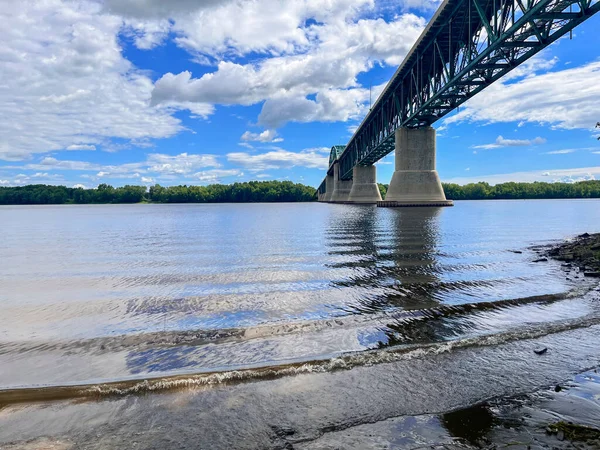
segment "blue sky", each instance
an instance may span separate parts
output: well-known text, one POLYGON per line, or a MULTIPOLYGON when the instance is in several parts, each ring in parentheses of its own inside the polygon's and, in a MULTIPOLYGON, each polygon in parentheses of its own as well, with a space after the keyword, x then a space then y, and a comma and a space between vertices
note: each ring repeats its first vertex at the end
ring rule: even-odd
MULTIPOLYGON (((155 185, 227 183, 252 180, 286 179, 317 186, 323 178, 331 145, 345 144, 368 109, 370 93, 374 99, 400 63, 439 4, 435 1, 309 0, 171 0, 8 1, 0 0, 0 42, 0 185, 8 186, 41 183, 93 187, 101 183, 155 185)), ((442 180, 463 183, 474 181, 569 181, 600 178, 600 145, 594 125, 600 118, 600 16, 591 18, 575 30, 572 41, 565 37, 437 123, 438 171, 442 180)), ((393 171, 393 154, 378 163, 378 181, 388 183, 393 171)))

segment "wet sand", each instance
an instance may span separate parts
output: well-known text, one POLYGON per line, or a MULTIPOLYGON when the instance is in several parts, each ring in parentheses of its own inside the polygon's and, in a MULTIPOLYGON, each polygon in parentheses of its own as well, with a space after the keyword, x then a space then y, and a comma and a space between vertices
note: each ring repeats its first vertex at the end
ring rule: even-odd
POLYGON ((592 369, 558 385, 560 390, 552 386, 527 394, 511 397, 496 398, 465 408, 438 415, 404 416, 372 424, 361 425, 350 429, 326 434, 314 441, 295 447, 306 450, 360 449, 365 448, 434 448, 451 449, 455 448, 484 449, 600 449, 600 376, 597 369, 592 369))
POLYGON ((572 448, 569 443, 544 434, 547 425, 560 420, 591 424, 599 419, 598 381, 589 370, 585 379, 582 368, 599 368, 600 325, 593 325, 534 338, 440 350, 436 353, 418 354, 398 361, 325 373, 309 373, 270 380, 208 386, 141 395, 113 396, 97 401, 66 400, 62 401, 7 405, 0 412, 0 448, 19 449, 55 448, 84 449, 141 448, 145 449, 314 448, 428 448, 432 446, 500 448, 514 442, 532 442, 540 448, 572 448), (477 418, 489 417, 480 423, 460 422, 469 415, 477 418), (535 355, 532 350, 541 347, 549 349, 544 355, 535 355), (566 390, 552 394, 555 384, 564 384, 566 390), (471 415, 472 405, 482 405, 471 415), (503 426, 514 422, 512 429, 503 426))

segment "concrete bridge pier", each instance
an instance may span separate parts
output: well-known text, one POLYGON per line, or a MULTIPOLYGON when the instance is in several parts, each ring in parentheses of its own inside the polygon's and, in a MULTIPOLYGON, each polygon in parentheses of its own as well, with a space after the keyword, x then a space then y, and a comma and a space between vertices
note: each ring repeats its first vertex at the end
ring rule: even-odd
POLYGON ((334 179, 333 175, 326 174, 326 190, 325 194, 323 194, 320 200, 320 201, 325 202, 329 202, 331 198, 334 188, 334 179))
POLYGON ((334 184, 333 191, 331 197, 329 201, 333 203, 347 203, 350 192, 352 188, 353 180, 344 180, 340 179, 339 167, 339 163, 335 162, 333 168, 334 168, 333 172, 333 186, 334 184))
POLYGON ((411 129, 403 127, 395 130, 395 171, 393 175, 384 201, 378 202, 378 206, 452 206, 453 202, 446 199, 436 168, 436 133, 434 128, 430 127, 411 129))
POLYGON ((351 190, 349 194, 348 201, 351 203, 374 204, 382 200, 380 192, 376 182, 376 168, 373 164, 369 166, 355 166, 353 169, 353 181, 351 190))

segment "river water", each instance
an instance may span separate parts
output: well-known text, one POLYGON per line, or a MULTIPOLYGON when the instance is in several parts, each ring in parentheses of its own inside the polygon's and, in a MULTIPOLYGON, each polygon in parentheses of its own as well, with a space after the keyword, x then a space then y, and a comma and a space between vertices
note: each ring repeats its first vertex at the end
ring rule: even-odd
MULTIPOLYGON (((405 381, 422 382, 431 374, 418 366, 463 348, 487 348, 486 352, 467 355, 462 363, 452 357, 445 363, 463 368, 469 358, 481 361, 505 344, 516 346, 498 365, 517 386, 523 385, 523 341, 548 336, 582 343, 582 333, 598 336, 600 306, 593 283, 555 261, 540 261, 535 249, 586 232, 600 232, 600 200, 458 201, 453 208, 380 208, 369 206, 314 204, 114 205, 0 207, 1 230, 0 251, 0 403, 106 393, 125 393, 263 379, 282 384, 290 375, 316 377, 343 369, 346 396, 372 400, 389 364, 415 359, 420 361, 403 370, 405 381), (362 372, 369 371, 374 387, 351 385, 362 372)), ((529 380, 535 385, 575 369, 585 369, 599 352, 600 339, 579 346, 579 353, 561 354, 547 374, 529 380)), ((418 396, 383 417, 436 410, 418 396)), ((486 391, 482 382, 472 400, 498 393, 486 391)), ((462 397, 468 404, 471 394, 463 392, 462 397)), ((12 431, 5 439, 20 437, 12 431)), ((445 375, 452 384, 453 371, 445 375)))

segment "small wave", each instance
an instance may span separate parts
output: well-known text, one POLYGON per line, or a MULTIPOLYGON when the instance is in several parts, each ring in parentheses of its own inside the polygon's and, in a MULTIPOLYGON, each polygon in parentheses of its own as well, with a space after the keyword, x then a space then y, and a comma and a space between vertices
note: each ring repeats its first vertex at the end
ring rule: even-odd
POLYGON ((494 301, 468 303, 452 305, 441 305, 429 308, 413 309, 394 309, 382 310, 358 303, 347 309, 340 309, 340 315, 325 319, 266 324, 242 328, 201 329, 151 332, 86 339, 75 341, 36 341, 0 343, 0 354, 34 352, 57 350, 65 351, 78 350, 97 353, 125 351, 133 349, 140 351, 145 349, 173 347, 182 345, 195 346, 243 341, 304 333, 313 333, 334 328, 351 328, 372 324, 376 326, 385 326, 391 321, 404 324, 434 320, 444 317, 496 310, 536 303, 547 304, 583 295, 583 290, 552 294, 494 301))
POLYGON ((600 325, 600 314, 577 319, 567 320, 559 323, 539 325, 492 335, 487 335, 435 344, 411 345, 373 350, 347 354, 336 357, 274 366, 225 371, 164 376, 153 378, 124 380, 95 384, 12 389, 0 391, 0 407, 9 404, 48 401, 80 398, 92 400, 104 397, 129 395, 207 386, 273 379, 301 374, 324 373, 351 369, 355 367, 377 365, 421 358, 471 347, 495 346, 514 341, 539 338, 548 335, 575 329, 600 325))

